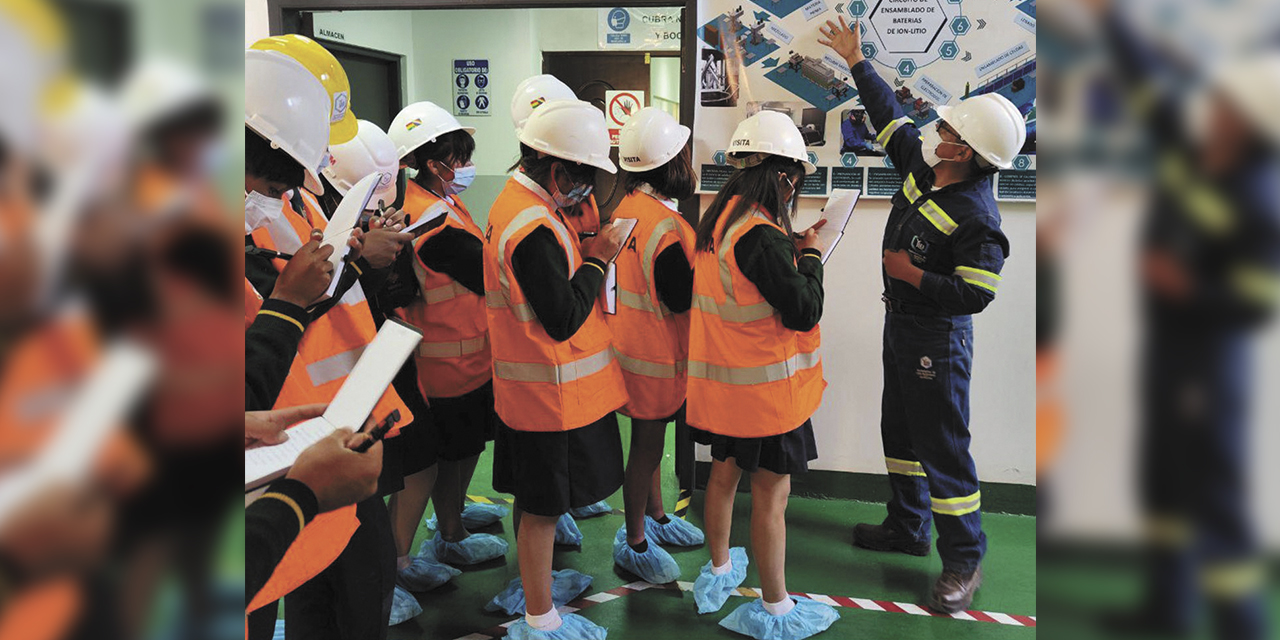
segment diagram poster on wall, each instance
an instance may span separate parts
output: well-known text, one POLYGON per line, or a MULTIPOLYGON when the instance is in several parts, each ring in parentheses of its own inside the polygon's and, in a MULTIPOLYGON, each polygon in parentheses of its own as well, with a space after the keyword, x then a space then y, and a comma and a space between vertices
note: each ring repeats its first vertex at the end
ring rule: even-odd
POLYGON ((825 197, 833 189, 860 189, 865 197, 890 198, 902 185, 876 139, 876 130, 863 108, 846 63, 829 48, 818 44, 820 26, 841 16, 850 24, 861 18, 864 54, 893 89, 903 112, 921 127, 938 119, 936 107, 985 93, 999 93, 1010 99, 1027 119, 1027 143, 1011 170, 1001 172, 994 181, 997 197, 1004 200, 1035 200, 1036 155, 1036 0, 700 0, 698 4, 698 101, 695 108, 694 162, 699 171, 699 193, 715 193, 732 172, 724 153, 733 130, 740 121, 766 108, 789 116, 803 134, 811 160, 820 170, 806 179, 802 196, 825 197))

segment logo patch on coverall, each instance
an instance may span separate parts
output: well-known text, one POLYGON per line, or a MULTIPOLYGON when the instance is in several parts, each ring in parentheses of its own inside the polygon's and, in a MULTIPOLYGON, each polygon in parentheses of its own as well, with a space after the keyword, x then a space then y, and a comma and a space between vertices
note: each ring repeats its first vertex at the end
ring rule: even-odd
POLYGON ((936 372, 932 371, 932 360, 927 356, 922 356, 919 361, 920 369, 917 369, 917 375, 920 379, 927 380, 932 380, 936 378, 936 372))
POLYGON ((914 263, 924 263, 926 259, 926 255, 929 248, 929 243, 917 235, 913 237, 910 243, 910 248, 909 253, 914 263))

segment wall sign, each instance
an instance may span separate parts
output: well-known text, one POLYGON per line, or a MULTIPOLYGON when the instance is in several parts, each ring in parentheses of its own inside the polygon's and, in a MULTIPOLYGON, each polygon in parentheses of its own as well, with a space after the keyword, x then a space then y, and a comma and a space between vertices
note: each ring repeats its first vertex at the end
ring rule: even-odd
POLYGON ((598 45, 600 49, 635 50, 679 50, 681 45, 680 8, 636 9, 615 7, 599 10, 598 27, 598 45))
POLYGON ((620 130, 632 116, 644 107, 644 92, 636 90, 627 90, 623 91, 605 91, 606 115, 606 122, 609 130, 612 147, 618 146, 620 130))
POLYGON ((487 59, 455 59, 452 64, 453 92, 453 113, 457 116, 490 116, 491 97, 489 91, 490 77, 489 63, 487 59))

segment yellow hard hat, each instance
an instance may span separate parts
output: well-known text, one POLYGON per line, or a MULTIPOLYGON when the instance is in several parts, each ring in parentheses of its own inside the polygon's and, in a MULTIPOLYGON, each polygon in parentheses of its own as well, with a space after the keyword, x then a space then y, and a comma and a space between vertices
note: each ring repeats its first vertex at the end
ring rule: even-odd
POLYGON ((251 45, 251 49, 279 52, 297 61, 317 78, 330 96, 331 105, 330 116, 330 145, 336 145, 348 142, 356 136, 359 123, 350 110, 350 85, 346 72, 332 54, 314 40, 298 34, 286 34, 261 39, 251 45))

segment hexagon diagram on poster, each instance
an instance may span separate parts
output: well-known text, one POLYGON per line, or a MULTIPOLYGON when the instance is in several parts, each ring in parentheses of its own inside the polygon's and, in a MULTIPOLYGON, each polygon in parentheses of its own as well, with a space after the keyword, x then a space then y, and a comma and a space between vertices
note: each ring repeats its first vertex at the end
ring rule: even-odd
POLYGON ((736 123, 763 108, 787 114, 801 132, 820 170, 822 185, 806 180, 804 195, 823 196, 833 188, 867 188, 875 178, 884 189, 863 190, 867 197, 885 197, 892 168, 885 165, 883 147, 876 141, 877 127, 865 111, 848 65, 828 47, 818 44, 819 27, 842 17, 851 27, 860 20, 863 54, 875 72, 890 86, 897 108, 920 128, 938 120, 937 107, 982 94, 997 93, 1011 100, 1026 120, 1028 141, 1013 168, 996 179, 998 197, 1005 199, 1034 199, 1036 111, 1036 0, 700 0, 698 4, 698 102, 695 108, 694 160, 699 169, 699 193, 715 193, 732 172, 723 154, 736 123))

